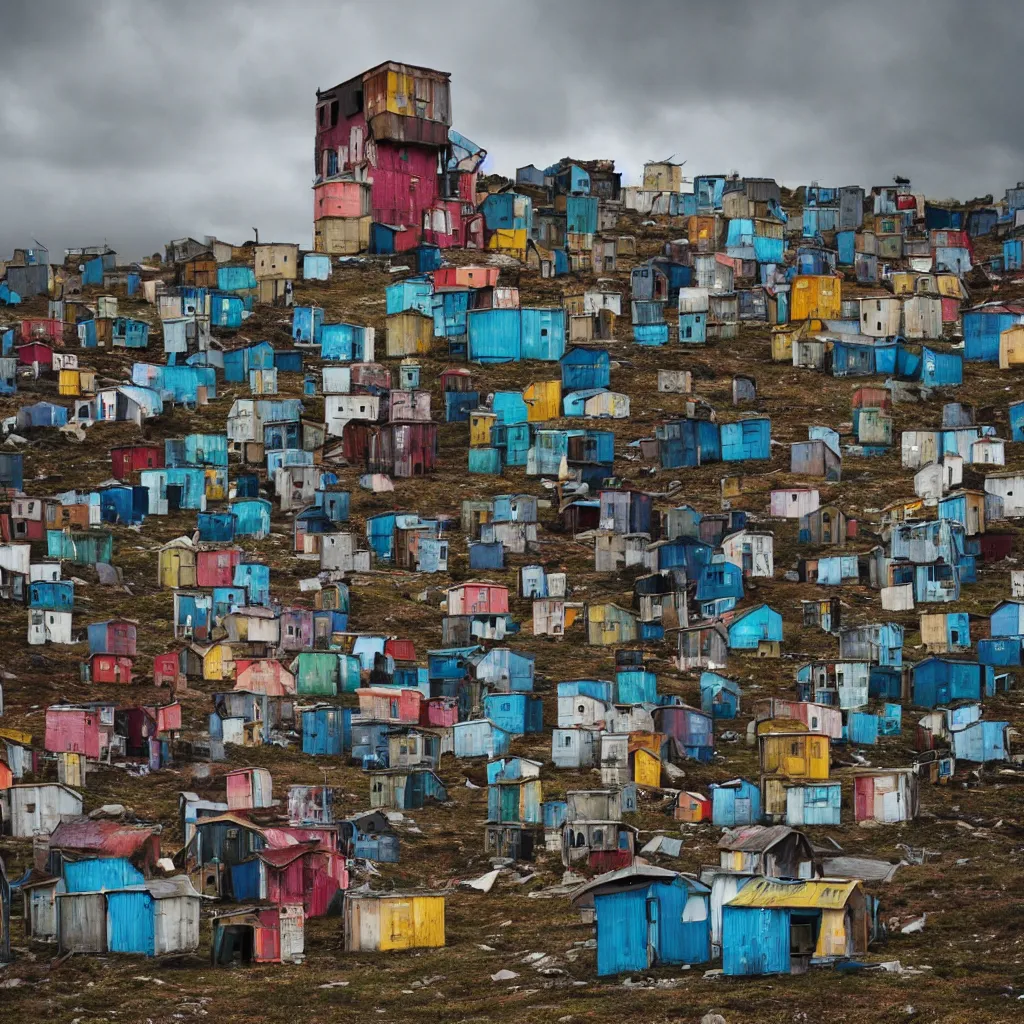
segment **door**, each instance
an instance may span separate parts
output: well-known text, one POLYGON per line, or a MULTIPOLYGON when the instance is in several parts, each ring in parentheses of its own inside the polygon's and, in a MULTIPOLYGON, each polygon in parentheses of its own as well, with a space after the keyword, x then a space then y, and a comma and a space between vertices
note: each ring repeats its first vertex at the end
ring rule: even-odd
POLYGON ((411 902, 404 900, 386 900, 382 909, 384 920, 382 920, 381 949, 404 949, 411 948, 413 941, 413 912, 411 902))
POLYGON ((301 905, 282 907, 280 913, 280 955, 282 962, 295 962, 302 958, 304 950, 304 911, 301 905))
POLYGON ((148 892, 121 891, 107 894, 107 927, 108 947, 110 952, 132 953, 153 956, 155 951, 153 900, 148 892))
POLYGON ((736 825, 743 825, 751 823, 751 802, 750 798, 743 798, 737 797, 734 802, 734 821, 736 825))
POLYGON ((646 901, 647 919, 647 967, 651 966, 658 962, 659 956, 659 908, 658 899, 649 896, 646 901))

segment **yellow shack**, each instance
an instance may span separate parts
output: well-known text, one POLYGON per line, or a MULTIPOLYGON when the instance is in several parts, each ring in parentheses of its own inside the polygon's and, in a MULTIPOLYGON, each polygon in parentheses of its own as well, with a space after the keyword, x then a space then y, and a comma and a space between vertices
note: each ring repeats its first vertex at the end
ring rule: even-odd
POLYGON ((829 275, 801 275, 793 278, 791 293, 791 320, 795 321, 816 319, 827 320, 840 319, 842 294, 841 279, 829 275))
POLYGON ((445 901, 443 896, 430 892, 348 892, 344 895, 343 916, 344 947, 347 952, 367 952, 445 946, 445 901))
POLYGON ((531 383, 522 390, 523 398, 527 406, 527 422, 543 422, 559 418, 561 407, 561 382, 556 380, 531 383))

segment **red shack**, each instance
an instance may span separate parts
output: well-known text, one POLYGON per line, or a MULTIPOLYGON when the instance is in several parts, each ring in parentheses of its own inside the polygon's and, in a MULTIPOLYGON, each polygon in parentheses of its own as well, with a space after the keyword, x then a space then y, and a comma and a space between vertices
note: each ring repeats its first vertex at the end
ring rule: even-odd
POLYGON ((82 754, 91 759, 99 759, 102 747, 106 744, 104 737, 107 730, 101 729, 101 714, 98 709, 82 708, 66 706, 53 706, 46 710, 44 747, 48 752, 55 753, 69 752, 82 754))
POLYGON ((307 918, 326 915, 337 893, 348 888, 349 877, 345 857, 333 851, 321 848, 319 842, 315 840, 290 846, 267 848, 256 853, 265 881, 265 890, 268 901, 281 905, 302 903, 307 918))
POLYGON ((196 581, 198 587, 228 587, 233 586, 235 569, 242 559, 242 549, 232 547, 198 551, 196 555, 196 581))
POLYGON ((132 672, 133 664, 131 657, 102 653, 92 654, 88 664, 88 670, 89 680, 93 683, 106 683, 124 685, 132 684, 133 678, 132 672))
POLYGON ((114 655, 132 656, 136 655, 137 635, 137 621, 124 618, 116 618, 88 625, 90 653, 104 653, 114 655))
POLYGON ((57 318, 40 318, 38 319, 26 319, 21 322, 21 337, 26 341, 34 342, 43 339, 48 339, 52 341, 63 341, 64 320, 57 318))
POLYGON ((19 365, 38 365, 43 367, 52 368, 53 360, 53 350, 50 345, 40 342, 32 342, 15 347, 19 365))
POLYGON ((115 447, 111 449, 112 476, 120 481, 131 478, 133 474, 144 469, 163 468, 165 464, 163 447, 159 445, 149 445, 139 444, 115 447))
POLYGON ((185 677, 180 667, 179 653, 175 652, 170 652, 154 656, 153 663, 153 686, 168 686, 173 690, 185 682, 185 677))

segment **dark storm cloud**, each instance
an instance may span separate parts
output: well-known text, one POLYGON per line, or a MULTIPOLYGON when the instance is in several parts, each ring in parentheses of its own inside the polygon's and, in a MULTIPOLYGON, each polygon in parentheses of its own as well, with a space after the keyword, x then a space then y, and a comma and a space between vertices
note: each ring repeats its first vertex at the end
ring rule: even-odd
POLYGON ((310 242, 313 93, 385 59, 432 65, 452 73, 455 126, 490 151, 488 167, 507 174, 528 161, 544 165, 564 155, 614 157, 630 182, 637 180, 643 161, 675 155, 691 173, 731 171, 774 176, 785 183, 879 184, 902 172, 933 196, 999 194, 1024 174, 1024 140, 1020 135, 1021 33, 1012 1, 967 5, 954 0, 846 3, 678 2, 667 0, 562 0, 558 2, 363 2, 334 4, 197 2, 138 3, 7 0, 0 33, 0 186, 0 255, 36 237, 57 254, 65 247, 106 241, 132 258, 159 249, 170 236, 211 233, 240 242, 259 226, 261 236, 310 242))

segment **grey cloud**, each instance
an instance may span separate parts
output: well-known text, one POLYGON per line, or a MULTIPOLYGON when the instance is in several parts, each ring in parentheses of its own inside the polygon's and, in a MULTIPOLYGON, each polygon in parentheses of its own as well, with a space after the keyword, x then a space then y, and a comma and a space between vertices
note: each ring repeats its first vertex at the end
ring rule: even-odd
POLYGON ((92 3, 7 0, 0 39, 0 171, 4 208, 0 223, 0 254, 37 237, 54 251, 104 240, 131 258, 156 250, 172 235, 211 233, 241 241, 255 224, 263 236, 310 242, 313 94, 385 59, 398 59, 451 71, 455 126, 489 150, 489 168, 507 174, 523 163, 547 164, 565 155, 614 157, 628 180, 636 180, 644 160, 676 154, 691 173, 730 171, 774 176, 785 183, 882 184, 897 172, 911 175, 917 187, 937 196, 996 193, 1024 176, 1024 144, 1018 130, 1022 79, 1018 6, 1007 0, 967 6, 955 0, 843 3, 725 1, 709 4, 653 0, 578 0, 469 3, 462 0, 352 2, 335 4, 211 2, 92 3))

